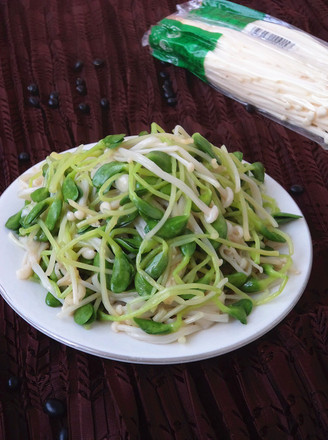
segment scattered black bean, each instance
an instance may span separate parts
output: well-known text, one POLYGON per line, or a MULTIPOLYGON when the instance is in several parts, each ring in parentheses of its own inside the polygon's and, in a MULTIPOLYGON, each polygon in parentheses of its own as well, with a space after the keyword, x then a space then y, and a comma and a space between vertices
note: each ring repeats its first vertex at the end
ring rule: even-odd
POLYGON ((175 97, 176 96, 173 90, 167 90, 169 91, 164 91, 164 96, 166 99, 175 97))
POLYGON ((105 63, 105 61, 103 59, 97 58, 93 60, 93 65, 96 67, 102 67, 105 63))
POLYGON ((76 86, 85 85, 85 80, 82 78, 78 77, 76 80, 76 86))
POLYGON ((28 99, 28 101, 29 105, 33 107, 38 108, 40 107, 40 101, 38 97, 36 96, 30 96, 28 99))
POLYGON ((76 88, 77 91, 80 95, 85 96, 87 94, 87 90, 85 84, 80 84, 82 85, 77 85, 76 88))
POLYGON ((109 102, 107 98, 101 98, 100 102, 100 106, 105 109, 109 108, 109 102))
POLYGON ((163 84, 164 96, 166 98, 170 98, 175 96, 175 94, 173 90, 172 85, 170 86, 166 85, 165 88, 163 84))
POLYGON ((74 71, 79 72, 83 69, 84 64, 81 60, 77 60, 73 67, 74 71))
POLYGON ((247 104, 246 103, 245 108, 248 113, 255 113, 256 109, 255 106, 254 106, 251 104, 247 104))
POLYGON ((58 435, 58 440, 68 440, 68 429, 66 427, 62 427, 59 432, 58 435))
POLYGON ((20 154, 19 152, 18 158, 20 162, 28 162, 30 160, 30 156, 28 152, 21 152, 20 154))
POLYGON ((27 86, 27 90, 33 95, 39 95, 39 90, 37 84, 33 83, 27 86))
POLYGON ((55 398, 50 398, 45 402, 44 406, 44 410, 49 416, 56 417, 60 417, 64 415, 66 411, 66 407, 64 403, 60 400, 55 398))
POLYGON ((162 87, 164 91, 171 91, 171 90, 173 91, 172 83, 170 79, 166 79, 163 83, 163 86, 162 87))
POLYGON ((90 112, 90 108, 89 104, 84 103, 80 103, 78 107, 79 111, 85 114, 89 114, 90 112))
POLYGON ((169 77, 168 73, 164 71, 160 71, 159 74, 160 77, 164 79, 170 78, 169 77))
POLYGON ((291 193, 296 194, 301 194, 304 192, 304 188, 302 185, 298 184, 295 184, 290 187, 290 189, 291 193))
POLYGON ((173 89, 172 81, 170 80, 169 76, 166 72, 162 71, 164 72, 160 72, 160 76, 164 79, 162 86, 163 91, 163 95, 166 100, 168 105, 173 106, 175 106, 177 103, 176 95, 173 89))
POLYGON ((58 108, 59 104, 59 102, 57 98, 50 98, 48 101, 48 103, 49 107, 54 108, 58 108))
POLYGON ((13 391, 18 389, 20 383, 19 382, 19 378, 15 376, 11 376, 8 380, 8 388, 13 391))
POLYGON ((49 96, 50 99, 58 99, 59 97, 59 92, 55 91, 54 91, 50 93, 49 96))
POLYGON ((177 103, 177 98, 175 97, 171 97, 167 99, 167 104, 171 106, 175 106, 177 103))

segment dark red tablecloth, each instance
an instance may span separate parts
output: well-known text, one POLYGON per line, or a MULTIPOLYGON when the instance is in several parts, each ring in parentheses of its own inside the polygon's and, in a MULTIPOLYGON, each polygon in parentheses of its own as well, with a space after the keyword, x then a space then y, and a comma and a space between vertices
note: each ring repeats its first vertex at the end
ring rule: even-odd
MULTIPOLYGON (((316 144, 258 115, 247 112, 243 106, 223 96, 186 71, 157 62, 141 44, 142 35, 151 25, 175 10, 176 2, 172 0, 70 0, 39 1, 35 0, 0 0, 0 193, 20 174, 54 150, 62 151, 79 144, 92 142, 110 133, 136 134, 155 121, 168 131, 179 123, 189 132, 199 131, 217 145, 225 143, 229 149, 244 151, 245 160, 263 162, 268 173, 289 191, 292 185, 302 185, 304 192, 292 195, 303 212, 311 230, 314 255, 312 275, 302 297, 292 312, 272 331, 244 348, 212 359, 172 366, 152 366, 127 364, 95 357, 67 347, 40 333, 19 317, 1 298, 0 303, 0 440, 33 440, 65 438, 65 426, 71 440, 134 439, 271 439, 326 440, 328 436, 328 189, 328 153, 316 144), (177 105, 169 106, 162 94, 162 70, 169 75, 177 95, 177 105), (52 397, 66 405, 65 415, 50 417, 44 410, 44 403, 52 397), (85 80, 86 94, 80 94, 76 87, 77 77, 85 80), (49 94, 59 92, 59 107, 52 101, 49 106, 49 94), (37 84, 40 97, 27 90, 30 84, 37 84), (73 68, 78 59, 84 63, 79 73, 73 68), (108 99, 109 107, 99 105, 102 98, 108 99)), ((328 3, 323 0, 247 0, 240 3, 266 12, 328 41, 328 3)))

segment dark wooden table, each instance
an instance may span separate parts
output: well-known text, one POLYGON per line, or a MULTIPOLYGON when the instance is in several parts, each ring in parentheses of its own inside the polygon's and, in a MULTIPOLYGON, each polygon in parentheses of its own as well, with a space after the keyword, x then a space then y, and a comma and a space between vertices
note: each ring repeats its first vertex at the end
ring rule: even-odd
MULTIPOLYGON (((303 192, 291 193, 303 212, 311 231, 314 255, 312 274, 302 297, 292 312, 272 331, 244 348, 212 359, 182 365, 154 366, 127 364, 95 357, 67 347, 40 333, 19 317, 1 298, 0 303, 0 440, 48 440, 70 438, 75 440, 162 439, 215 439, 326 440, 328 436, 328 187, 328 153, 315 143, 256 114, 247 112, 243 106, 223 96, 191 74, 179 68, 162 64, 150 56, 148 48, 141 45, 142 36, 151 25, 175 10, 176 1, 54 0, 46 2, 35 0, 0 0, 0 193, 19 175, 54 150, 59 152, 79 144, 93 142, 110 133, 136 134, 155 121, 168 131, 179 123, 190 133, 199 131, 217 145, 224 143, 230 149, 243 151, 246 160, 263 162, 268 173, 289 192, 292 185, 301 185, 303 192), (177 105, 168 105, 162 94, 161 71, 168 73, 177 96, 177 105), (63 415, 51 417, 43 410, 47 399, 58 399, 66 409, 63 415)), ((328 41, 328 4, 323 0, 247 0, 240 3, 266 12, 328 41)))

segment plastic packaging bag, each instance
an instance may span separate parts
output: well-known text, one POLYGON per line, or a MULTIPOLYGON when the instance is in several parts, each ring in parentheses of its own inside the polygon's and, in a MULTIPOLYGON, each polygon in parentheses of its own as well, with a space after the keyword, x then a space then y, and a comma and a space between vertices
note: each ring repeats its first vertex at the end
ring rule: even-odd
POLYGON ((165 18, 151 28, 145 37, 144 44, 150 44, 153 56, 159 59, 187 69, 224 94, 244 104, 250 104, 266 116, 314 140, 328 150, 328 44, 289 24, 258 11, 224 0, 191 1, 177 6, 177 12, 165 18))

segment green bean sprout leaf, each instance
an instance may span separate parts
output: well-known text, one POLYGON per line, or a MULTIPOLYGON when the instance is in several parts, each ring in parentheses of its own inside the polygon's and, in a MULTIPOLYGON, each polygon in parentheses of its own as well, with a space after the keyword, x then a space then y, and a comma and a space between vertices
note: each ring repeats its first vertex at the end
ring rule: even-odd
POLYGON ((131 213, 119 217, 116 224, 116 227, 120 227, 121 228, 125 227, 134 221, 138 216, 139 215, 138 210, 136 210, 131 213))
POLYGON ((79 190, 76 184, 72 178, 73 177, 67 176, 64 180, 62 186, 62 191, 63 197, 65 201, 71 200, 76 201, 79 197, 79 190))
POLYGON ((232 153, 237 159, 241 162, 243 158, 243 153, 240 151, 236 151, 232 153))
POLYGON ((245 273, 241 272, 237 272, 227 275, 228 281, 228 282, 236 287, 240 287, 241 286, 246 282, 248 277, 245 273))
POLYGON ((37 203, 26 216, 27 217, 21 218, 21 223, 24 228, 25 228, 34 224, 35 224, 38 219, 43 212, 48 208, 48 204, 49 204, 48 200, 44 200, 42 201, 37 203))
MULTIPOLYGON (((173 238, 183 233, 187 225, 189 219, 189 215, 183 215, 181 216, 177 216, 169 218, 159 230, 156 234, 157 236, 162 238, 167 239, 173 238)), ((146 220, 146 224, 145 231, 147 233, 156 226, 157 222, 154 220, 146 220)))
POLYGON ((171 324, 167 324, 158 322, 152 320, 139 318, 134 318, 135 323, 145 332, 149 334, 155 335, 162 334, 168 334, 172 332, 173 331, 172 326, 171 324))
POLYGON ((62 306, 61 300, 60 302, 52 293, 48 292, 45 298, 45 302, 49 307, 53 307, 54 308, 62 306))
POLYGON ((9 217, 5 224, 5 227, 12 230, 18 230, 21 224, 22 210, 22 209, 15 214, 9 217))
POLYGON ((93 227, 87 224, 88 225, 86 225, 82 227, 77 229, 77 234, 82 234, 93 229, 93 227))
POLYGON ((50 164, 46 163, 42 166, 42 173, 43 177, 45 177, 49 169, 49 165, 50 164))
POLYGON ((243 324, 247 324, 247 316, 251 313, 253 306, 252 301, 247 299, 242 299, 228 306, 228 314, 240 321, 243 324))
POLYGON ((171 184, 168 184, 164 186, 160 189, 160 192, 164 193, 162 194, 170 195, 171 193, 171 184))
POLYGON ((286 275, 274 269, 273 265, 265 263, 263 265, 262 263, 263 271, 264 273, 269 276, 273 278, 284 278, 286 275))
POLYGON ((111 290, 115 293, 119 293, 124 292, 132 281, 133 273, 132 265, 126 255, 121 251, 115 256, 110 284, 111 290))
POLYGON ((133 238, 124 238, 116 237, 115 240, 119 245, 127 251, 134 254, 137 254, 141 243, 142 241, 141 239, 137 240, 137 237, 133 238))
POLYGON ((153 288, 151 284, 138 272, 137 272, 134 279, 135 287, 136 290, 140 296, 149 296, 151 293, 153 288))
MULTIPOLYGON (((137 181, 135 186, 137 195, 141 195, 146 194, 148 191, 141 183, 137 181)), ((144 179, 149 185, 156 185, 159 181, 158 177, 152 176, 144 176, 143 180, 144 179)))
POLYGON ((50 195, 49 191, 46 187, 42 187, 37 189, 31 193, 31 197, 32 201, 37 202, 39 202, 49 197, 50 195))
POLYGON ((49 230, 49 231, 53 231, 54 227, 55 228, 56 224, 60 217, 62 209, 62 201, 60 198, 56 198, 51 204, 49 209, 45 220, 45 224, 49 230))
POLYGON ((182 299, 187 300, 191 299, 195 297, 195 295, 191 294, 183 294, 179 295, 182 299))
POLYGON ((74 320, 77 324, 82 325, 86 324, 93 316, 94 314, 94 308, 92 304, 88 303, 78 308, 74 313, 74 320))
POLYGON ((212 144, 205 138, 199 133, 194 133, 192 136, 192 137, 197 148, 206 153, 211 157, 216 159, 216 156, 213 150, 212 144))
POLYGON ((151 160, 163 170, 168 173, 171 173, 172 169, 172 160, 170 156, 166 153, 161 151, 154 151, 146 155, 151 160))
POLYGON ((262 183, 264 182, 265 174, 265 170, 264 165, 260 162, 254 162, 251 169, 253 174, 256 179, 262 183))
POLYGON ((196 249, 196 243, 194 242, 190 242, 185 244, 181 246, 180 245, 181 254, 182 252, 183 256, 188 257, 190 258, 194 253, 196 249))
MULTIPOLYGON (((105 184, 106 181, 117 174, 127 169, 127 165, 126 164, 121 162, 113 161, 114 162, 110 162, 103 165, 99 168, 98 169, 93 177, 92 182, 95 187, 98 188, 105 184)), ((109 188, 108 186, 107 191, 109 188)))
POLYGON ((145 270, 147 274, 149 274, 152 278, 156 279, 164 272, 167 267, 169 260, 168 251, 167 249, 160 252, 154 257, 145 270))
POLYGON ((106 148, 112 149, 116 148, 123 142, 126 135, 127 134, 116 134, 114 135, 109 135, 105 137, 102 141, 105 145, 106 148))
POLYGON ((286 240, 283 236, 271 229, 269 230, 266 226, 262 225, 261 226, 259 229, 259 232, 266 238, 271 241, 275 242, 284 243, 286 242, 286 240))
POLYGON ((212 223, 213 228, 218 232, 220 238, 225 239, 227 238, 227 232, 228 230, 227 223, 223 215, 221 213, 216 220, 212 223))
POLYGON ((282 212, 280 212, 272 215, 275 220, 277 221, 278 225, 280 225, 285 224, 298 219, 303 217, 299 215, 282 212))
POLYGON ((141 214, 147 217, 158 220, 162 218, 163 214, 163 211, 145 200, 139 197, 134 193, 130 197, 131 200, 134 204, 140 213, 141 214))
MULTIPOLYGON (((199 199, 204 202, 207 206, 209 206, 212 200, 212 191, 210 190, 201 190, 200 192, 199 199)), ((200 212, 200 209, 196 206, 194 202, 192 204, 191 210, 195 212, 200 212)))
POLYGON ((252 293, 259 292, 261 289, 262 288, 261 281, 253 277, 250 277, 243 285, 239 286, 240 290, 247 293, 252 293))

